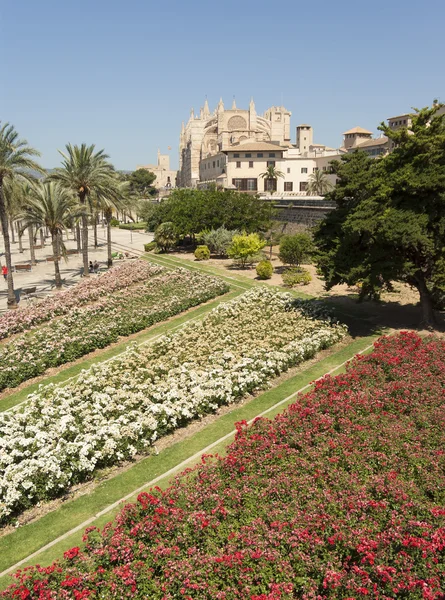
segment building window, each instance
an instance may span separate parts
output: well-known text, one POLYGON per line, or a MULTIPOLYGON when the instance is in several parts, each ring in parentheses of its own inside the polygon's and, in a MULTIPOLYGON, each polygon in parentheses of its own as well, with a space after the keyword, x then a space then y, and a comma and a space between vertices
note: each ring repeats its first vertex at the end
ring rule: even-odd
POLYGON ((251 158, 251 153, 246 153, 245 156, 245 158, 251 158))
POLYGON ((307 174, 308 170, 308 168, 303 168, 305 167, 301 168, 301 173, 307 174))
POLYGON ((267 167, 271 166, 275 167, 275 161, 267 161, 267 167))
POLYGON ((315 172, 319 170, 319 168, 318 167, 314 167, 313 170, 315 172))
POLYGON ((236 161, 236 168, 241 168, 241 161, 236 161))
POLYGON ((307 191, 307 184, 308 186, 307 182, 300 182, 300 192, 304 192, 307 191))
POLYGON ((287 192, 292 192, 293 190, 293 182, 284 182, 284 191, 287 192))
POLYGON ((254 163, 253 161, 249 161, 249 168, 253 168, 254 167, 254 163))
POLYGON ((289 166, 287 169, 287 173, 289 174, 291 170, 290 170, 289 166))
POLYGON ((238 153, 234 153, 234 158, 239 158, 240 156, 240 154, 238 153))
POLYGON ((219 167, 219 160, 217 160, 217 167, 219 167))
POLYGON ((277 189, 277 180, 275 179, 265 179, 264 182, 264 191, 275 192, 277 189))
POLYGON ((263 153, 257 153, 257 158, 263 158, 263 153))
POLYGON ((242 178, 244 179, 239 178, 240 179, 236 178, 232 179, 232 184, 240 191, 257 191, 257 179, 253 178, 242 178))
POLYGON ((275 153, 269 153, 269 158, 275 158, 275 153))
POLYGON ((328 169, 326 168, 328 167, 324 166, 322 167, 323 171, 326 171, 328 169))
POLYGON ((213 163, 213 168, 215 168, 216 164, 214 160, 213 163))

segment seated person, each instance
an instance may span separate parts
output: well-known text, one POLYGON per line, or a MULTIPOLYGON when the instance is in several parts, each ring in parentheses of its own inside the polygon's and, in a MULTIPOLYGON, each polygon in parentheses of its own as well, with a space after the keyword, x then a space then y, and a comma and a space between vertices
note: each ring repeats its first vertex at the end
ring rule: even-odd
POLYGON ((92 273, 94 268, 93 269, 93 264, 91 260, 89 263, 89 268, 88 266, 89 273, 92 273))
POLYGON ((99 263, 95 259, 93 266, 94 273, 97 273, 99 269, 99 263))

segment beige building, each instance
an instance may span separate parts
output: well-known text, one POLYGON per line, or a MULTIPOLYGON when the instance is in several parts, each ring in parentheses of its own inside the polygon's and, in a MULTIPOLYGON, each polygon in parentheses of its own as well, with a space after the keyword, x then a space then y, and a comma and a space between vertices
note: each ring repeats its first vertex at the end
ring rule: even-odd
MULTIPOLYGON (((238 109, 234 100, 230 109, 225 109, 222 98, 213 113, 210 112, 207 100, 197 116, 191 111, 189 120, 186 125, 182 124, 179 149, 178 187, 196 187, 200 179, 200 162, 219 153, 225 152, 233 146, 244 143, 271 142, 285 147, 290 145, 290 121, 291 113, 283 107, 271 107, 262 116, 257 114, 255 105, 252 99, 247 110, 238 109)), ((222 158, 216 158, 215 164, 222 158)))
POLYGON ((170 168, 170 158, 168 154, 161 154, 158 148, 157 161, 157 165, 138 165, 135 169, 144 169, 156 174, 156 179, 153 184, 161 193, 175 187, 176 175, 176 171, 171 169, 170 168))

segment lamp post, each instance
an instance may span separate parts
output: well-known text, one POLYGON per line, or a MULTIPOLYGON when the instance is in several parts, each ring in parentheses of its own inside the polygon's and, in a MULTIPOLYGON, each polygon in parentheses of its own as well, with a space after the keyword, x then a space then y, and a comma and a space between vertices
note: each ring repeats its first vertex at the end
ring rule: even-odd
POLYGON ((130 232, 130 238, 131 242, 130 240, 131 246, 133 243, 133 239, 132 235, 133 229, 133 222, 131 223, 130 232))

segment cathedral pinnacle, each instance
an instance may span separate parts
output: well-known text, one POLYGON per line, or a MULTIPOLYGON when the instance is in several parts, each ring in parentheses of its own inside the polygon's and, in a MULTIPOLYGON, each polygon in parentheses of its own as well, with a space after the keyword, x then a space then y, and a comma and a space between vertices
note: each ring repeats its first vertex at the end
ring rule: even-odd
POLYGON ((203 112, 204 112, 204 117, 206 117, 206 118, 210 116, 210 112, 208 103, 207 96, 205 100, 203 112))
POLYGON ((217 112, 223 112, 224 110, 224 106, 223 102, 222 97, 221 97, 217 107, 217 112))
POLYGON ((232 106, 232 110, 236 110, 237 109, 236 105, 235 96, 233 98, 232 106))

